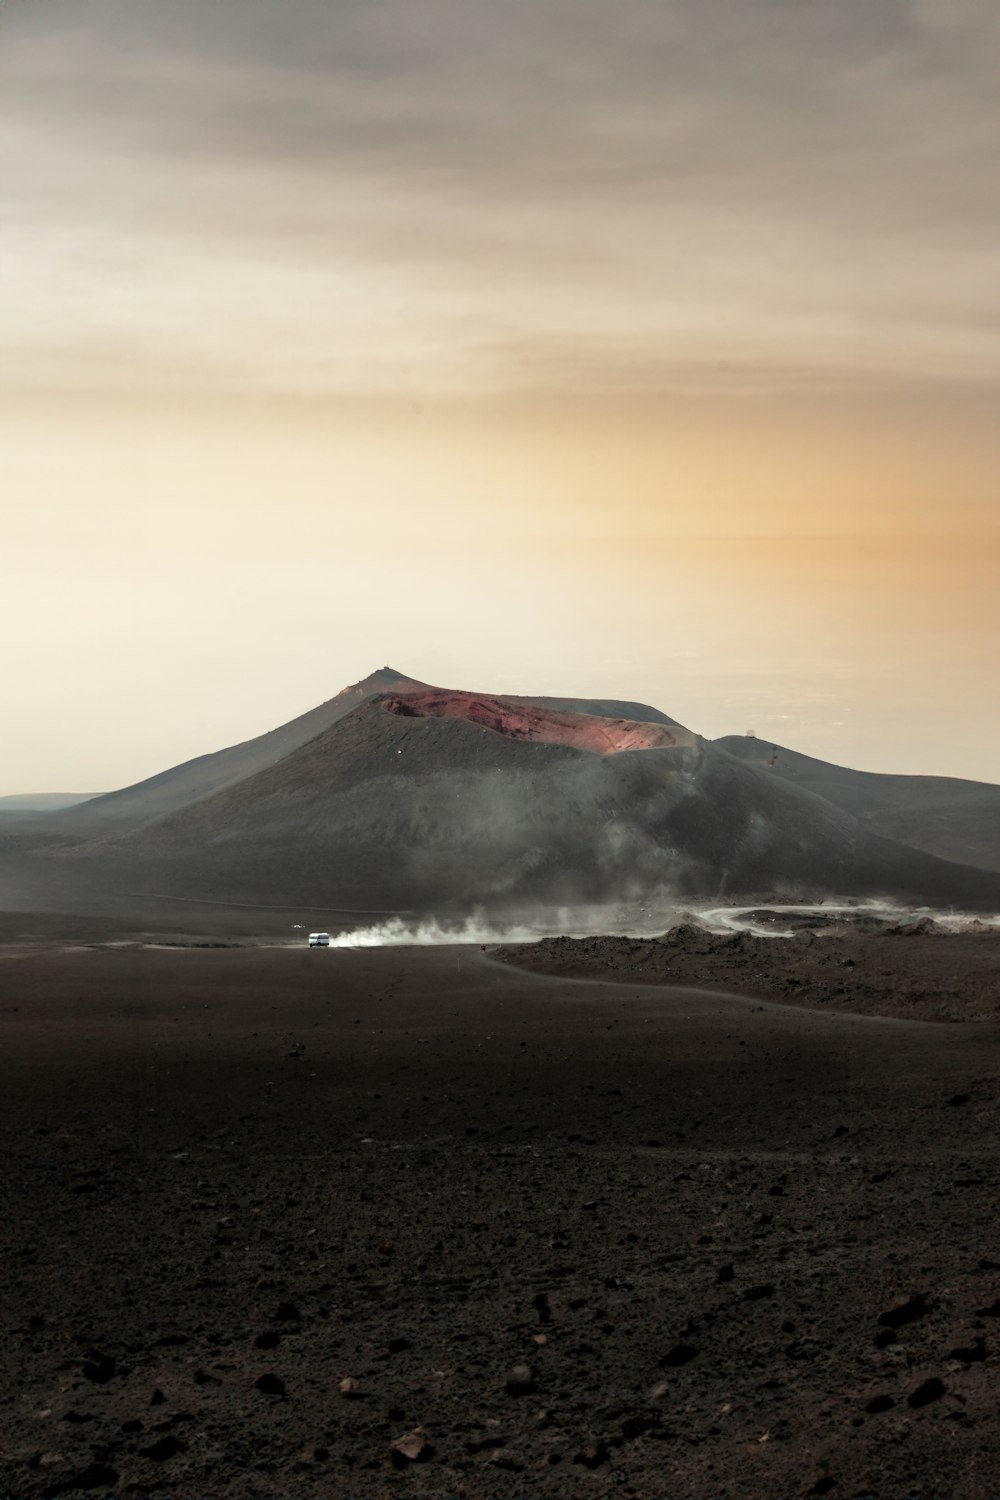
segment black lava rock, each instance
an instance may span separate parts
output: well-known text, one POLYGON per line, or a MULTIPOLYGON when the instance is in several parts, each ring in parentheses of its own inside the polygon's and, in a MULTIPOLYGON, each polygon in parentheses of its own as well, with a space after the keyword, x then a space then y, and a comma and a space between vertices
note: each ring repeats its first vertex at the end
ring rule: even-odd
POLYGON ((919 1408, 938 1400, 946 1394, 946 1387, 942 1381, 936 1377, 931 1377, 918 1386, 907 1398, 908 1405, 912 1408, 919 1408))
POLYGON ((158 1462, 165 1462, 186 1449, 188 1445, 174 1435, 166 1435, 151 1445, 139 1450, 142 1455, 158 1462))
POLYGON ((678 1343, 672 1347, 660 1361, 660 1368, 676 1368, 684 1365, 696 1358, 700 1351, 693 1345, 678 1343))
POLYGON ((921 1318, 930 1310, 925 1293, 918 1293, 913 1295, 906 1301, 884 1312, 879 1319, 879 1323, 884 1327, 894 1329, 904 1326, 921 1318))
POLYGON ((284 1383, 278 1376, 272 1373, 265 1373, 256 1380, 255 1384, 256 1388, 266 1395, 286 1396, 286 1389, 284 1383))

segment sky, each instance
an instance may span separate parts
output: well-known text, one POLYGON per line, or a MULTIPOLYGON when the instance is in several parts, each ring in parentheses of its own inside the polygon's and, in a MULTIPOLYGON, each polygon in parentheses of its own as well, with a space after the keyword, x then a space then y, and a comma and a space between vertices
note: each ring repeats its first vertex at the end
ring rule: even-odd
POLYGON ((709 737, 746 731, 846 765, 1000 780, 1000 100, 1000 8, 991 0, 269 0, 9 0, 0 10, 0 329, 5 355, 0 371, 0 622, 6 646, 0 793, 106 790, 276 726, 386 663, 423 680, 478 690, 644 699, 709 737))

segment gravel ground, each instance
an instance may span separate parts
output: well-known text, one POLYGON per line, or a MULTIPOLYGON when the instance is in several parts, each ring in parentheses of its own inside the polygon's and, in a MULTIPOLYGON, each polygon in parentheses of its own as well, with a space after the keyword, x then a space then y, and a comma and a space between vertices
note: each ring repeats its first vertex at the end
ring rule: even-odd
POLYGON ((521 972, 474 949, 374 950, 359 953, 264 949, 54 951, 0 948, 0 1081, 5 1179, 0 1491, 8 1495, 353 1496, 931 1496, 984 1500, 1000 1491, 1000 1234, 997 1225, 1000 1053, 996 1027, 879 1019, 644 983, 605 969, 605 983, 521 972))
MULTIPOLYGON (((639 940, 619 937, 551 938, 535 944, 505 946, 497 951, 501 959, 552 976, 624 980, 731 990, 792 1004, 876 1015, 960 1022, 1000 1018, 1000 930, 994 927, 954 933, 935 931, 928 921, 895 925, 861 920, 851 923, 828 919, 814 933, 806 924, 791 937, 713 934, 694 924, 681 924, 661 938, 639 940)), ((777 924, 781 919, 764 911, 759 919, 777 924)))

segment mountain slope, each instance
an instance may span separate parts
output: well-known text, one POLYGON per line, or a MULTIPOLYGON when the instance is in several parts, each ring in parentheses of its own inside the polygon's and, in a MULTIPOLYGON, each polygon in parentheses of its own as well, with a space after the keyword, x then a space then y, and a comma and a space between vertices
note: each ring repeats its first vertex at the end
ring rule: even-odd
POLYGON ((131 786, 95 798, 83 806, 61 815, 57 828, 68 833, 98 836, 117 827, 136 826, 195 802, 266 768, 332 725, 375 692, 416 690, 425 686, 387 666, 302 715, 258 737, 177 765, 131 786))
POLYGON ((996 871, 1000 869, 1000 786, 946 777, 868 773, 845 768, 748 736, 728 736, 713 742, 731 755, 761 771, 816 794, 856 816, 873 831, 939 857, 996 871))
MULTIPOLYGON (((265 769, 327 729, 372 696, 386 692, 405 693, 433 690, 428 685, 386 666, 344 690, 332 698, 274 730, 250 740, 184 762, 133 785, 89 800, 86 807, 64 811, 48 825, 52 830, 73 837, 99 837, 115 830, 139 826, 192 804, 265 769)), ((676 722, 649 705, 601 700, 505 697, 504 701, 546 708, 603 715, 671 726, 676 722)))
POLYGON ((462 904, 501 908, 535 902, 566 904, 635 898, 654 893, 763 896, 772 893, 879 895, 981 908, 1000 906, 1000 876, 954 866, 878 837, 833 804, 683 731, 672 745, 605 753, 577 747, 614 722, 581 715, 578 744, 514 737, 466 716, 400 712, 398 693, 369 699, 275 765, 143 827, 65 856, 96 881, 189 896, 330 905, 381 905, 423 909, 462 904))
POLYGON ((95 794, 61 793, 37 793, 35 794, 16 794, 0 796, 0 821, 54 813, 79 805, 93 798, 95 794))

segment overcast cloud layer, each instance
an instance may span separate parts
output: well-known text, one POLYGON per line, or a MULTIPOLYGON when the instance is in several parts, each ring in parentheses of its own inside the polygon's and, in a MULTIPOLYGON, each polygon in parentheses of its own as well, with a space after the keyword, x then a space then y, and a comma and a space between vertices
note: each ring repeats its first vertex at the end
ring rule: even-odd
POLYGON ((983 0, 396 0, 174 0, 156 5, 133 0, 17 0, 0 17, 7 210, 5 335, 20 383, 67 384, 336 392, 442 391, 514 387, 692 387, 732 379, 1000 377, 1000 116, 995 103, 1000 7, 983 0))
POLYGON ((996 668, 1000 621, 1000 0, 9 0, 0 7, 0 337, 0 466, 3 476, 0 636, 7 643, 0 792, 108 789, 277 725, 386 662, 421 679, 483 690, 644 699, 708 735, 746 729, 862 769, 958 773, 1000 782, 996 668))

